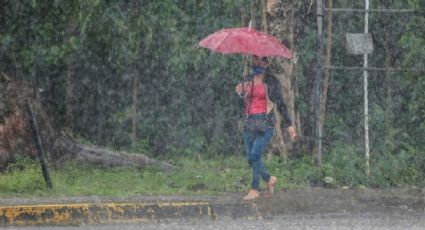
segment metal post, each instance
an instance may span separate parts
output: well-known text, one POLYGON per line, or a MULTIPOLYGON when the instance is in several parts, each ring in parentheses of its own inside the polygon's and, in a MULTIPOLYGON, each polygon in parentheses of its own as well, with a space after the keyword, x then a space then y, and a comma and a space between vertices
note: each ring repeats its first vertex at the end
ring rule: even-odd
POLYGON ((42 173, 47 186, 50 190, 52 188, 52 184, 49 173, 42 144, 38 130, 37 122, 35 118, 31 103, 29 100, 27 103, 27 108, 30 120, 30 124, 31 126, 33 138, 35 143, 38 155, 40 166, 41 164, 42 173))
MULTIPOLYGON (((364 117, 365 135, 365 147, 366 167, 366 171, 367 175, 370 175, 369 156, 369 136, 368 115, 368 69, 367 71, 368 65, 368 55, 364 53, 364 61, 363 65, 364 69, 363 71, 364 79, 364 111, 365 119, 364 117)), ((368 18, 369 4, 369 0, 365 0, 365 20, 364 33, 367 34, 368 32, 368 18)))
POLYGON ((316 159, 318 164, 321 165, 322 145, 322 138, 321 121, 320 116, 321 104, 322 74, 323 65, 322 64, 323 43, 322 36, 322 21, 323 15, 322 0, 317 0, 317 31, 318 29, 317 40, 318 44, 317 57, 316 81, 315 97, 316 111, 316 123, 317 141, 316 145, 317 151, 316 159))

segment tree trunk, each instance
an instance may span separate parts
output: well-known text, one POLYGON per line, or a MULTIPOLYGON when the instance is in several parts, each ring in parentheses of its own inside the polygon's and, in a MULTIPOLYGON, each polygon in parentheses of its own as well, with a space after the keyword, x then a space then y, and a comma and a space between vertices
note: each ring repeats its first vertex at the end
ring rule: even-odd
POLYGON ((172 165, 152 159, 140 153, 134 154, 123 152, 116 152, 99 147, 80 144, 75 141, 64 133, 54 130, 50 124, 50 120, 45 112, 37 94, 34 98, 32 87, 28 82, 12 80, 5 76, 0 76, 0 97, 5 99, 0 101, 0 170, 4 170, 8 163, 14 162, 15 154, 28 154, 34 158, 36 152, 29 123, 29 117, 26 111, 26 102, 31 101, 43 146, 49 162, 59 166, 72 159, 82 164, 91 164, 106 167, 135 167, 143 169, 147 165, 158 165, 161 169, 169 171, 175 167, 172 165))
POLYGON ((267 14, 267 0, 260 0, 261 2, 261 7, 262 11, 261 15, 262 21, 262 30, 263 32, 268 33, 268 29, 267 14))
POLYGON ((73 68, 72 64, 68 64, 66 74, 66 85, 65 106, 65 127, 72 131, 73 131, 74 127, 73 128, 74 120, 74 89, 73 72, 73 68))
MULTIPOLYGON (((323 137, 323 133, 324 127, 323 129, 325 117, 327 101, 328 89, 330 77, 330 72, 329 68, 325 68, 324 75, 324 77, 322 85, 322 96, 320 108, 320 122, 321 126, 319 128, 321 131, 323 137)), ((329 66, 331 65, 331 61, 332 39, 333 15, 332 11, 328 11, 327 14, 327 27, 326 44, 325 65, 325 66, 329 66)), ((328 8, 331 9, 333 8, 333 0, 328 0, 328 8)))
MULTIPOLYGON (((385 147, 385 151, 391 151, 393 150, 394 136, 391 131, 392 127, 391 126, 393 123, 394 116, 392 108, 393 108, 392 91, 392 72, 388 70, 385 73, 385 80, 384 84, 385 94, 385 108, 384 117, 385 147)), ((391 68, 392 58, 392 52, 388 44, 385 44, 386 53, 385 64, 385 68, 388 68, 387 69, 391 68)))
MULTIPOLYGON (((74 55, 69 55, 67 59, 67 65, 65 85, 65 128, 73 132, 74 128, 74 108, 75 100, 74 93, 75 95, 74 88, 75 90, 74 77, 74 55)), ((66 33, 67 39, 69 39, 73 36, 76 36, 77 30, 77 24, 73 19, 67 28, 66 33)))
POLYGON ((250 12, 251 14, 250 25, 252 28, 256 28, 256 15, 257 15, 256 13, 258 9, 257 9, 256 5, 258 0, 253 0, 251 3, 250 12))
POLYGON ((137 140, 137 136, 138 118, 138 113, 137 109, 138 99, 138 81, 139 77, 138 75, 133 73, 133 92, 132 99, 133 97, 132 114, 132 126, 131 137, 133 142, 135 142, 137 140))
POLYGON ((87 165, 85 164, 94 165, 104 167, 134 167, 142 169, 148 165, 155 165, 159 166, 162 170, 167 171, 173 170, 174 166, 170 164, 165 162, 161 162, 150 158, 144 155, 139 153, 135 154, 131 154, 126 152, 117 152, 96 146, 92 146, 84 145, 77 143, 71 138, 63 133, 57 138, 56 138, 54 147, 62 150, 68 155, 64 155, 57 161, 61 164, 63 160, 72 158, 82 164, 87 165))
MULTIPOLYGON (((270 16, 269 25, 269 29, 271 34, 283 40, 285 44, 292 52, 294 57, 292 60, 288 60, 280 58, 275 61, 272 66, 276 76, 282 84, 282 90, 286 104, 294 126, 299 134, 301 129, 300 117, 299 113, 295 111, 295 99, 298 95, 297 75, 294 71, 296 60, 296 44, 295 39, 296 35, 295 31, 296 23, 295 15, 299 8, 301 3, 298 1, 293 1, 283 0, 279 2, 274 1, 267 2, 267 12, 270 16)), ((277 135, 274 136, 271 146, 271 151, 274 153, 278 153, 281 155, 288 155, 288 151, 292 148, 292 143, 287 134, 286 129, 282 131, 279 125, 281 120, 280 114, 275 112, 277 119, 276 131, 277 135)))

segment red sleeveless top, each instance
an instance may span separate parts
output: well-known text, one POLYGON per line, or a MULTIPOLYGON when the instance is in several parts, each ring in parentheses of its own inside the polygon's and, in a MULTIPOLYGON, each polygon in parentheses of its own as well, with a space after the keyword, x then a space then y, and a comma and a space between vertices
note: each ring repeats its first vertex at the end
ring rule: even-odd
POLYGON ((252 91, 251 87, 251 84, 246 85, 247 99, 245 114, 250 114, 267 113, 267 92, 265 84, 254 84, 254 88, 252 91), (253 92, 253 94, 251 97, 251 92, 253 92))

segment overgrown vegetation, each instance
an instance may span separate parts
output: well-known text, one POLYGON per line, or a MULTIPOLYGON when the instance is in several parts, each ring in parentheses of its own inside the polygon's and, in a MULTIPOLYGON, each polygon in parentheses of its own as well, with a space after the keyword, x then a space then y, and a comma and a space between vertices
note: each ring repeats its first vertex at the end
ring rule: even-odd
MULTIPOLYGON (((114 1, 92 0, 42 0, 22 1, 0 0, 0 73, 15 79, 31 81, 41 93, 43 102, 54 122, 55 128, 91 143, 121 150, 146 153, 150 156, 174 161, 180 167, 175 174, 166 174, 152 168, 143 172, 130 169, 104 169, 70 165, 52 171, 55 190, 46 191, 36 164, 24 168, 22 159, 0 176, 0 193, 5 195, 20 194, 58 195, 111 194, 179 194, 236 192, 247 188, 250 173, 241 154, 242 148, 236 122, 241 112, 233 86, 241 79, 242 57, 235 55, 217 55, 196 47, 197 41, 218 29, 241 26, 240 6, 248 10, 253 1, 178 0, 150 1, 146 0, 114 1)), ((374 51, 369 57, 369 65, 385 71, 369 71, 369 109, 371 164, 371 176, 366 176, 364 172, 363 82, 361 70, 341 69, 331 71, 323 137, 323 165, 319 169, 311 160, 311 151, 315 138, 314 93, 316 22, 315 7, 298 0, 301 7, 293 12, 295 37, 297 54, 294 73, 297 77, 296 111, 299 115, 302 146, 294 158, 276 158, 268 163, 272 172, 280 177, 285 187, 312 185, 356 187, 360 185, 376 187, 423 185, 425 169, 425 89, 424 67, 425 59, 425 19, 423 13, 399 14, 370 13, 370 30, 374 39, 374 51)), ((334 17, 331 65, 362 67, 362 57, 347 55, 343 42, 345 33, 363 31, 363 13, 337 13, 334 17)), ((397 1, 393 0, 377 0, 372 3, 371 8, 404 8, 424 10, 425 4, 422 0, 397 1)), ((349 8, 363 8, 363 1, 334 0, 334 7, 349 8)), ((290 9, 275 17, 288 17, 290 9)), ((0 111, 0 122, 9 111, 0 111)), ((281 0, 282 5, 293 1, 281 0)))
MULTIPOLYGON (((244 193, 250 188, 251 172, 244 157, 239 155, 231 156, 214 156, 203 159, 198 159, 191 157, 182 157, 174 158, 173 163, 179 168, 175 171, 167 173, 153 167, 142 170, 127 168, 102 168, 72 164, 65 165, 65 167, 51 170, 51 175, 53 182, 53 190, 48 190, 43 180, 40 167, 38 163, 27 158, 20 159, 4 173, 0 175, 0 197, 39 196, 84 196, 88 195, 119 196, 146 195, 222 195, 230 193, 244 193)), ((365 176, 362 164, 362 157, 351 149, 342 147, 328 154, 321 168, 314 164, 310 157, 291 159, 275 157, 265 163, 272 174, 277 176, 278 180, 277 189, 301 188, 308 186, 321 186, 333 188, 360 188, 364 186, 374 188, 425 186, 425 174, 420 169, 419 162, 425 162, 425 157, 421 156, 420 159, 411 159, 407 153, 396 156, 377 156, 373 158, 373 165, 370 176, 365 176)), ((264 182, 260 185, 264 188, 264 182)))

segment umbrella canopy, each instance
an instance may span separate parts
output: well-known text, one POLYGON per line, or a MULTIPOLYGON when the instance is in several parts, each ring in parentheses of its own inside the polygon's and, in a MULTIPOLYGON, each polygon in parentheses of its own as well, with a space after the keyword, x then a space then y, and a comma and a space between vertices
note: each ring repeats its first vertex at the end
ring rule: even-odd
POLYGON ((231 28, 218 31, 201 40, 198 44, 199 46, 210 49, 211 51, 226 54, 238 53, 245 54, 256 55, 261 57, 276 56, 292 59, 292 55, 288 48, 283 45, 278 39, 270 35, 251 28, 244 27, 242 28, 231 28))

